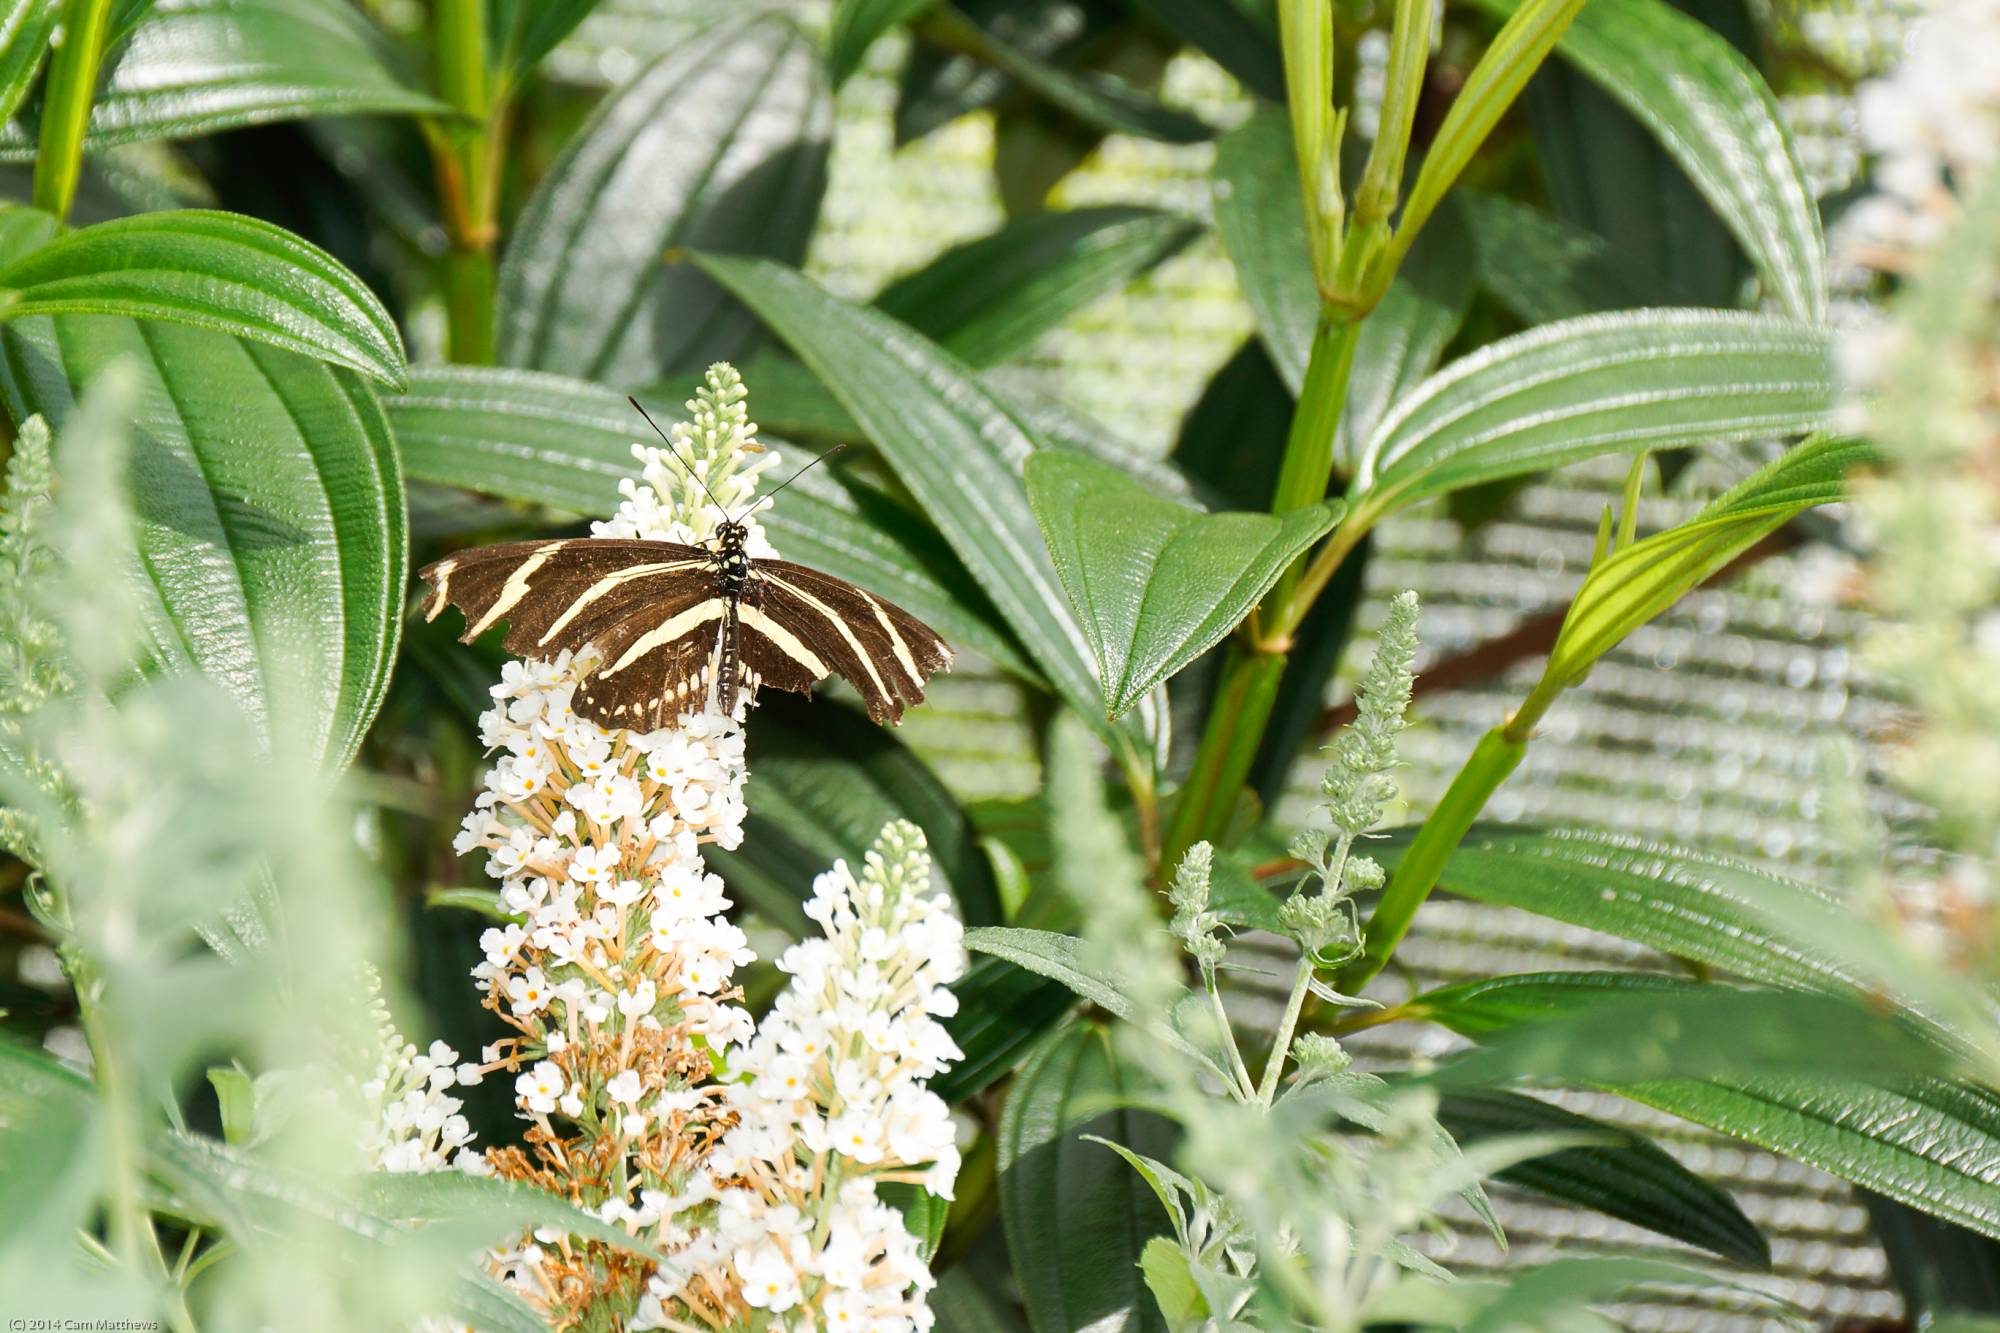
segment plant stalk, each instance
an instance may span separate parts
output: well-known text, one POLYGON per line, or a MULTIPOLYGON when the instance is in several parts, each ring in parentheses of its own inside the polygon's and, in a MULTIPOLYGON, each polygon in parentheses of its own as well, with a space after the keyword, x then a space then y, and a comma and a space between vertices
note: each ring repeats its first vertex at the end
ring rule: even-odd
POLYGON ((65 0, 61 22, 62 40, 52 54, 46 86, 32 191, 33 206, 65 220, 73 203, 82 168, 84 141, 111 19, 112 0, 65 0))
POLYGON ((1169 876, 1189 847, 1202 840, 1219 841, 1256 755, 1283 673, 1285 655, 1260 650, 1238 639, 1228 651, 1198 750, 1167 830, 1160 863, 1161 876, 1169 876))
POLYGON ((435 76, 440 97, 465 115, 471 124, 437 124, 431 136, 441 207, 449 247, 442 270, 448 321, 448 355, 455 363, 490 364, 495 360, 493 252, 497 241, 499 158, 505 111, 495 96, 489 71, 485 0, 437 0, 434 13, 435 76))
POLYGON ((1314 967, 1313 957, 1309 951, 1301 955, 1292 988, 1257 1090, 1257 1101, 1267 1108, 1272 1105, 1308 991, 1314 967))
POLYGON ((1527 739, 1510 734, 1512 723, 1485 734, 1401 859, 1367 924, 1361 956, 1341 970, 1335 985, 1343 994, 1357 994, 1386 965, 1420 908, 1438 882, 1449 859, 1492 794, 1517 767, 1526 753, 1527 739))

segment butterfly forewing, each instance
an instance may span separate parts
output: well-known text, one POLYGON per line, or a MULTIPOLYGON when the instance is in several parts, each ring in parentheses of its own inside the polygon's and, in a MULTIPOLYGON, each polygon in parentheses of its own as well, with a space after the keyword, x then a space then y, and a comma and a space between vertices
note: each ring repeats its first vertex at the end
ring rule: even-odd
POLYGON ((728 596, 719 553, 677 543, 614 539, 570 539, 502 544, 449 556, 419 572, 435 589, 425 608, 430 619, 451 604, 467 615, 466 641, 504 620, 508 650, 544 659, 595 644, 600 660, 580 684, 573 704, 580 714, 607 727, 648 731, 706 702, 718 663, 730 676, 716 692, 723 709, 733 708, 735 692, 768 686, 808 694, 815 683, 836 671, 856 686, 877 721, 897 721, 906 707, 922 700, 924 679, 951 663, 950 649, 927 626, 891 603, 829 575, 790 562, 752 559, 741 599, 728 596))

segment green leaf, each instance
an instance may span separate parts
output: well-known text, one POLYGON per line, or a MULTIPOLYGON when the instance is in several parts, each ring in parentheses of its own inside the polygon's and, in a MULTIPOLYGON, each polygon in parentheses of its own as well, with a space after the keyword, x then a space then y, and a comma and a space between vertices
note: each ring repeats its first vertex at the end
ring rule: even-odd
POLYGON ((1383 261, 1393 266, 1408 249, 1421 228, 1511 106, 1526 83, 1584 5, 1583 0, 1528 0, 1515 10, 1466 77, 1436 133, 1407 192, 1403 211, 1383 261))
POLYGON ((398 384, 404 380, 405 356, 394 320, 364 284, 329 255, 277 226, 238 214, 185 210, 142 214, 86 227, 51 241, 0 270, 0 288, 12 289, 12 303, 0 293, 0 319, 61 314, 110 314, 206 328, 286 349, 398 384))
POLYGON ((994 27, 980 26, 946 3, 934 21, 952 42, 1012 77, 1057 108, 1096 129, 1178 144, 1203 142, 1214 136, 1214 130, 1199 118, 1171 108, 1120 79, 1093 69, 1070 67, 1044 59, 1005 40, 994 27))
POLYGON ((1280 103, 1285 97, 1284 74, 1276 30, 1270 19, 1270 11, 1230 0, 1134 0, 1134 7, 1178 37, 1196 47, 1230 73, 1248 91, 1261 98, 1280 103))
POLYGON ((935 1256, 943 1235, 950 1207, 950 1202, 910 1182, 892 1181, 877 1187, 882 1201, 902 1212, 906 1229, 920 1241, 920 1253, 927 1261, 935 1256))
MULTIPOLYGON (((921 40, 914 46, 899 87, 895 118, 895 141, 898 146, 923 136, 969 112, 987 107, 1020 88, 1014 79, 967 51, 921 40)), ((957 0, 956 9, 1019 54, 1046 63, 1074 65, 1115 31, 1123 17, 1108 7, 1076 5, 1075 0, 957 0)))
POLYGON ((965 923, 990 924, 1002 919, 992 868, 964 812, 929 768, 890 731, 871 722, 860 712, 825 700, 809 701, 772 693, 759 702, 756 726, 749 731, 749 822, 742 848, 733 852, 709 851, 729 882, 762 905, 780 905, 779 915, 800 931, 807 927, 800 906, 813 878, 841 858, 858 869, 886 822, 905 818, 925 831, 938 887, 951 894, 965 923))
POLYGON ((488 888, 456 887, 427 889, 424 894, 424 906, 429 909, 442 908, 470 911, 498 923, 525 923, 525 916, 510 911, 500 903, 498 890, 488 888))
POLYGON ((966 975, 950 987, 959 1000, 959 1013, 944 1021, 946 1029, 965 1057, 930 1082, 931 1089, 952 1105, 974 1096, 1013 1071, 1032 1047, 1077 1007, 1070 991, 1059 983, 1037 975, 998 957, 975 957, 966 975))
POLYGON ((141 382, 130 481, 139 524, 137 544, 156 603, 153 650, 165 665, 201 669, 223 685, 270 736, 282 727, 291 743, 335 769, 349 763, 385 692, 396 649, 408 576, 408 538, 400 466, 387 421, 368 386, 351 371, 203 330, 107 317, 68 315, 9 322, 0 334, 0 392, 14 421, 41 412, 57 425, 69 417, 81 387, 120 359, 136 364, 141 382))
POLYGON ((1465 211, 1476 250, 1479 284, 1519 319, 1531 325, 1642 305, 1640 286, 1603 238, 1507 197, 1466 190, 1454 195, 1465 211))
POLYGON ((11 264, 31 254, 54 238, 62 229, 62 224, 50 214, 26 206, 0 205, 0 264, 11 264))
POLYGON ((834 87, 838 88, 859 68, 866 53, 875 40, 893 28, 918 16, 932 4, 934 0, 836 0, 829 30, 827 59, 834 87))
MULTIPOLYGON (((392 70, 392 57, 362 12, 340 0, 157 0, 116 58, 91 110, 86 146, 92 150, 148 140, 189 138, 248 125, 313 117, 376 114, 451 115, 451 108, 402 81, 392 70)), ((30 161, 36 148, 32 139, 17 122, 0 134, 0 160, 30 161)))
MULTIPOLYGON (((1557 48, 1642 122, 1698 188, 1750 258, 1785 315, 1816 323, 1826 316, 1824 245, 1816 204, 1772 91, 1749 61, 1718 33, 1661 0, 1595 0, 1582 8, 1557 48)), ((1515 0, 1480 0, 1489 11, 1504 14, 1515 9, 1515 0)))
POLYGON ((1161 1235, 1148 1240, 1141 1253, 1140 1265, 1147 1287, 1170 1329, 1198 1328, 1208 1308, 1194 1279, 1187 1256, 1172 1239, 1161 1235))
POLYGON ((975 1275, 968 1263, 958 1263, 939 1275, 937 1285, 929 1294, 928 1303, 942 1333, 1019 1333, 1021 1323, 1009 1292, 988 1288, 1003 1287, 1004 1283, 982 1281, 982 1275, 975 1275))
POLYGON ((61 0, 0 0, 0 125, 10 120, 35 83, 61 13, 61 0))
MULTIPOLYGON (((383 400, 412 478, 548 506, 594 517, 609 517, 620 501, 618 483, 638 474, 631 450, 643 425, 623 395, 599 385, 553 375, 488 368, 413 366, 409 392, 383 400)), ((928 525, 858 482, 843 480, 823 467, 804 474, 761 519, 781 553, 881 594, 933 626, 956 647, 973 650, 1020 676, 1037 674, 978 587, 928 525)), ((750 379, 752 409, 761 419, 759 381, 750 379)))
MULTIPOLYGON (((1740 1077, 1637 1079, 1603 1083, 1605 1089, 1799 1161, 1986 1236, 2000 1239, 2000 1093, 1934 1077, 1882 1080, 1796 1071, 1806 1059, 1782 1050, 1772 1067, 1740 1077)), ((1481 1040, 1524 1020, 1575 1017, 1602 1006, 1607 986, 1561 976, 1502 979, 1484 999, 1466 993, 1467 1002, 1449 1006, 1448 1026, 1481 1040)), ((1628 994, 1685 990, 1689 983, 1626 976, 1617 988, 1628 994)), ((1835 1033, 1836 1063, 1863 1062, 1837 1046, 1845 1033, 1835 1033)), ((1744 1037, 1725 1028, 1694 1034, 1697 1044, 1716 1033, 1744 1037)), ((1750 1033, 1749 1042, 1769 1041, 1767 1035, 1750 1033)), ((1601 979, 1619 974, 1582 974, 1601 979)))
POLYGON ((1137 1266, 1147 1240, 1165 1231, 1166 1219, 1145 1182, 1109 1149, 1084 1137, 1095 1134, 1151 1156, 1166 1156, 1163 1127, 1141 1114, 1123 1109, 1100 1114, 1102 1106, 1129 1092, 1128 1075, 1120 1068, 1104 1028, 1076 1023, 1056 1033, 1024 1066, 1010 1090, 997 1135, 1001 1211, 1010 1253, 1034 1333, 1067 1333, 1093 1327, 1162 1331, 1165 1327, 1137 1266))
POLYGON ((1622 1139, 1617 1145, 1572 1147, 1511 1166, 1498 1173, 1503 1181, 1640 1226, 1754 1268, 1768 1269, 1771 1261, 1768 1241, 1725 1191, 1690 1171, 1650 1140, 1618 1130, 1535 1098, 1503 1091, 1465 1091, 1444 1096, 1437 1112, 1441 1123, 1461 1145, 1472 1145, 1490 1138, 1535 1133, 1573 1133, 1622 1139))
MULTIPOLYGON (((1690 1265, 1642 1256, 1606 1256, 1556 1260, 1510 1276, 1463 1326, 1465 1333, 1511 1333, 1522 1329, 1597 1328, 1595 1323, 1579 1325, 1560 1316, 1585 1313, 1584 1308, 1643 1286, 1714 1287, 1719 1283, 1715 1275, 1690 1265)), ((1723 1282, 1733 1293, 1759 1301, 1768 1309, 1778 1300, 1752 1287, 1723 1282)))
POLYGON ((216 1095, 225 1141, 231 1145, 240 1147, 250 1143, 256 1127, 256 1092, 251 1076, 238 1066, 213 1066, 206 1071, 208 1080, 216 1095))
POLYGON ((927 336, 970 365, 985 369, 1028 349, 1040 335, 1101 296, 1121 289, 1142 273, 1186 247, 1203 229, 1191 220, 1153 209, 1115 205, 1034 214, 1010 220, 995 232, 952 248, 914 273, 892 283, 875 299, 874 306, 927 336))
POLYGON ((1116 718, 1227 635, 1245 618, 1288 566, 1334 525, 1341 507, 1334 503, 1277 515, 1243 512, 1210 514, 1155 496, 1117 469, 1074 455, 1046 451, 1027 460, 1027 491, 1057 571, 1098 664, 1106 714, 1116 718))
POLYGON ((837 395, 996 605, 1060 696, 1087 715, 1101 718, 1101 692, 1087 638, 1066 612, 1063 592, 1026 497, 1020 470, 1038 442, 959 362, 887 315, 833 298, 799 273, 768 261, 703 255, 695 261, 762 316, 837 395))
POLYGON ((1867 446, 1847 439, 1817 438, 1801 444, 1711 504, 1689 522, 1641 540, 1597 562, 1574 598, 1535 694, 1541 697, 1578 679, 1598 658, 1753 544, 1805 509, 1842 499, 1846 471, 1872 456, 1867 446))
POLYGON ((494 64, 505 84, 518 84, 526 78, 552 50, 596 8, 600 0, 489 0, 490 30, 494 64))
POLYGON ((1288 115, 1280 108, 1262 107, 1218 142, 1213 170, 1216 224, 1256 323, 1258 335, 1294 397, 1302 387, 1321 305, 1311 263, 1306 219, 1288 115))
POLYGON ((1403 399, 1362 447, 1354 485, 1355 508, 1382 514, 1459 488, 1607 454, 1698 442, 1723 442, 1809 432, 1829 420, 1835 394, 1828 333, 1787 321, 1723 311, 1650 310, 1587 317, 1548 325, 1502 340, 1450 364, 1403 399))
POLYGON ((497 1246, 532 1228, 548 1228, 592 1240, 643 1259, 657 1258, 657 1250, 649 1242, 572 1204, 569 1200, 525 1183, 457 1171, 375 1172, 361 1179, 361 1196, 369 1211, 392 1222, 445 1228, 462 1237, 469 1248, 497 1246))
POLYGON ((824 191, 832 107, 812 42, 788 22, 773 16, 709 29, 642 69, 633 80, 601 103, 543 178, 522 211, 506 250, 497 295, 500 359, 508 364, 633 385, 716 360, 739 360, 758 334, 755 323, 708 280, 669 252, 702 247, 800 260, 824 191))

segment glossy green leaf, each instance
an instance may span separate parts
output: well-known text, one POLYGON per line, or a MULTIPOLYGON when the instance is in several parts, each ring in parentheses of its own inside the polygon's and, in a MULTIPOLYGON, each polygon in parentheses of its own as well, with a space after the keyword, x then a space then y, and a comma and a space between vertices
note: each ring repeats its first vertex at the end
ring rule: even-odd
POLYGON ((1303 384, 1320 303, 1312 268, 1303 199, 1300 189, 1289 119, 1282 109, 1264 106, 1219 141, 1213 170, 1215 221, 1255 320, 1258 335, 1287 386, 1295 397, 1303 384))
MULTIPOLYGON (((1605 1089, 1799 1161, 1989 1237, 2000 1238, 2000 1093, 1933 1077, 1881 1080, 1797 1070, 1800 1059, 1782 1051, 1772 1067, 1740 1077, 1635 1079, 1604 1084, 1605 1089)), ((1449 1025, 1478 1039, 1501 1032, 1522 1021, 1580 1015, 1603 1005, 1605 986, 1524 977, 1498 987, 1515 993, 1453 1008, 1449 1025)), ((1675 986, 1671 979, 1657 978, 1637 985, 1675 986)), ((1851 1058, 1836 1049, 1841 1064, 1851 1058)))
POLYGON ((460 1171, 370 1173, 361 1179, 361 1198, 370 1211, 392 1222, 450 1228, 477 1245, 496 1246, 530 1229, 547 1228, 585 1238, 648 1260, 658 1252, 647 1242, 556 1195, 530 1185, 493 1176, 476 1176, 460 1171))
POLYGON ((1462 1146, 1507 1135, 1561 1133, 1615 1137, 1619 1143, 1568 1148, 1506 1168, 1499 1179, 1565 1203, 1588 1208, 1759 1269, 1770 1267, 1769 1242, 1725 1191, 1687 1169, 1650 1140, 1615 1129, 1542 1100, 1506 1091, 1458 1091, 1442 1098, 1438 1112, 1440 1122, 1462 1146))
POLYGON ((1101 694, 1088 641, 1066 610, 1064 594, 1026 498, 1020 470, 1038 442, 958 361, 887 315, 836 299, 797 272, 767 261, 702 255, 697 262, 755 310, 836 393, 1001 612, 1058 693, 1085 714, 1101 716, 1101 694))
POLYGON ((199 668, 223 684, 267 733, 282 723, 303 752, 338 768, 350 761, 383 696, 394 657, 408 577, 408 540, 400 466, 388 423, 367 384, 352 372, 204 330, 98 316, 57 316, 13 321, 0 332, 0 390, 15 421, 39 411, 58 425, 70 415, 81 386, 121 359, 140 368, 140 396, 130 468, 140 556, 158 600, 153 650, 167 664, 199 668))
POLYGON ((1872 456, 1867 446, 1848 440, 1817 438, 1800 445, 1711 504, 1689 522, 1640 540, 1596 563, 1574 599, 1547 664, 1539 692, 1559 688, 1579 678, 1599 657, 1767 534, 1806 509, 1841 499, 1847 470, 1872 456))
POLYGON ((1598 455, 1700 442, 1723 442, 1809 432, 1829 420, 1835 395, 1828 333, 1784 320, 1719 311, 1650 310, 1588 317, 1547 325, 1490 345, 1449 365, 1404 398, 1362 447, 1354 485, 1355 506, 1379 514, 1476 483, 1543 470, 1598 455))
POLYGON ((1199 118, 1174 109, 1116 77, 1094 69, 1073 67, 1044 59, 1007 41, 996 28, 976 24, 946 3, 934 21, 951 41, 1008 75, 1056 107, 1085 124, 1110 133, 1121 133, 1178 144, 1202 142, 1212 137, 1215 131, 1199 118))
POLYGON ((1010 1292, 991 1290, 963 1262, 939 1274, 937 1286, 929 1293, 928 1302, 941 1333, 1019 1333, 1022 1323, 1015 1312, 1010 1292))
POLYGON ((976 927, 966 932, 965 944, 969 950, 1000 958, 1026 970, 1058 982, 1071 991, 1117 1017, 1142 1026, 1192 1058, 1207 1064, 1209 1059, 1177 1033, 1160 1015, 1146 1012, 1135 998, 1129 995, 1119 977, 1108 975, 1088 957, 1083 945, 1076 937, 1052 931, 1010 927, 976 927))
POLYGON ((1732 1283, 1718 1284, 1717 1276, 1692 1265, 1644 1256, 1613 1255, 1558 1259, 1512 1275, 1497 1287, 1463 1326, 1463 1333, 1511 1333, 1526 1329, 1593 1329, 1599 1327, 1586 1308, 1640 1288, 1659 1286, 1709 1288, 1725 1284, 1739 1300, 1746 1296, 1763 1305, 1767 1313, 1781 1307, 1776 1299, 1755 1288, 1732 1283), (1579 1315, 1591 1322, 1578 1323, 1579 1315))
POLYGON ((669 253, 698 247, 801 259, 824 191, 832 105, 813 43, 788 22, 775 16, 712 27, 654 62, 600 105, 535 188, 509 238, 496 296, 500 359, 508 364, 635 386, 712 360, 739 360, 759 334, 754 321, 701 274, 669 253))
POLYGON ((829 29, 827 60, 836 89, 856 71, 875 40, 893 28, 920 15, 935 0, 836 0, 829 29))
MULTIPOLYGON (((411 478, 480 491, 595 517, 608 517, 619 503, 618 483, 637 474, 631 449, 645 427, 623 395, 602 386, 555 375, 474 367, 420 366, 412 368, 410 392, 384 400, 411 478)), ((1016 674, 1034 676, 1015 641, 950 550, 922 522, 860 484, 843 482, 823 466, 805 474, 760 518, 781 553, 882 594, 933 626, 956 647, 975 651, 1016 674)), ((757 380, 750 380, 752 410, 762 419, 757 380)))
POLYGON ((1233 76, 1247 91, 1267 100, 1282 101, 1285 95, 1284 74, 1277 33, 1268 7, 1261 11, 1233 0, 1134 0, 1134 7, 1167 30, 1202 51, 1233 76))
MULTIPOLYGON (((382 38, 358 9, 342 0, 156 0, 115 59, 91 110, 86 146, 95 149, 147 140, 188 138, 242 126, 313 117, 376 114, 451 115, 450 108, 399 78, 382 38)), ((32 158, 35 144, 17 122, 0 135, 0 157, 21 162, 32 158)))
POLYGON ((1069 988, 996 957, 974 957, 966 975, 950 987, 959 1000, 959 1012, 944 1021, 946 1030, 965 1056, 929 1083, 930 1089, 953 1105, 978 1094, 1014 1070, 1037 1043, 1077 1007, 1069 988))
POLYGON ((297 352, 400 385, 406 362, 396 323, 364 284, 324 251, 271 224, 237 214, 184 210, 141 214, 69 232, 0 270, 0 319, 59 314, 112 314, 210 329, 297 352))
POLYGON ((1476 250, 1479 284, 1524 323, 1532 325, 1643 305, 1639 285, 1603 238, 1515 200, 1476 191, 1461 191, 1455 197, 1465 211, 1476 250))
POLYGON ((874 301, 875 306, 927 336, 970 365, 984 369, 1028 349, 1039 336, 1102 295, 1121 289, 1136 277, 1183 248, 1202 231, 1195 221, 1152 209, 1115 205, 1041 213, 1011 220, 995 232, 951 249, 925 267, 891 284, 874 301))
POLYGON ((1338 505, 1315 506, 1280 516, 1245 512, 1210 514, 1154 495, 1120 471, 1075 455, 1046 451, 1027 460, 1027 489, 1057 571, 1098 664, 1106 714, 1117 717, 1232 631, 1291 563, 1334 525, 1338 505))
POLYGON ((0 126, 10 120, 35 83, 60 16, 62 0, 0 0, 0 126))
MULTIPOLYGON (((913 47, 899 87, 895 118, 895 142, 900 145, 923 136, 969 112, 990 106, 1020 87, 1013 79, 986 61, 960 48, 921 40, 913 47)), ((1066 0, 955 0, 957 11, 1020 55, 1049 64, 1072 65, 1115 30, 1123 16, 1109 7, 1066 0)))
MULTIPOLYGON (((1557 48, 1646 126, 1705 197, 1751 259, 1784 314, 1814 323, 1825 317, 1824 245, 1817 208, 1773 92, 1749 61, 1720 35, 1662 0, 1595 0, 1582 8, 1557 48)), ((1481 0, 1494 13, 1514 10, 1514 0, 1481 0)))
POLYGON ((1102 1111, 1103 1105, 1130 1091, 1130 1076, 1118 1065, 1107 1031, 1094 1025, 1075 1023, 1041 1046, 1015 1079, 1002 1114, 997 1139, 1001 1210, 1009 1251, 1034 1333, 1068 1333, 1092 1327, 1119 1328, 1131 1333, 1165 1328, 1138 1266, 1145 1242, 1164 1232, 1168 1221, 1144 1181, 1107 1147, 1084 1136, 1095 1135, 1152 1156, 1166 1156, 1161 1125, 1129 1110, 1102 1111))
POLYGON ((759 903, 781 894, 791 906, 790 923, 803 930, 802 903, 814 877, 842 858, 858 869, 886 823, 906 819, 925 831, 937 888, 952 895, 962 921, 986 925, 1002 919, 992 868, 964 812, 928 767, 887 729, 873 723, 857 711, 827 700, 804 700, 772 692, 760 700, 757 726, 749 731, 747 804, 750 814, 743 847, 733 852, 710 851, 732 885, 763 888, 759 903))

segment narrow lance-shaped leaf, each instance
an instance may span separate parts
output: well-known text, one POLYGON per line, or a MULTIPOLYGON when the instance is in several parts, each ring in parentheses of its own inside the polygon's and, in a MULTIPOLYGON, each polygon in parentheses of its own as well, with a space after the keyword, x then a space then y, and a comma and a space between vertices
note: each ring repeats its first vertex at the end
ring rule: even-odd
MULTIPOLYGON (((489 368, 420 366, 412 368, 410 392, 384 400, 411 477, 597 517, 608 517, 620 502, 619 483, 637 474, 632 448, 644 426, 623 395, 600 385, 560 376, 489 368)), ((842 482, 823 466, 806 473, 761 518, 780 552, 890 598, 938 629, 955 647, 971 649, 1020 676, 1038 678, 1012 636, 948 549, 918 519, 858 485, 842 482)), ((747 378, 755 411, 758 381, 747 378)))
MULTIPOLYGON (((91 110, 85 146, 95 149, 148 140, 188 138, 249 125, 313 117, 373 114, 452 115, 450 107, 398 78, 383 40, 360 11, 342 0, 155 0, 115 58, 91 110)), ((0 131, 0 160, 25 161, 33 158, 36 144, 17 122, 0 131)))
POLYGON ((1028 493, 1070 603, 1090 642, 1100 670, 1106 713, 1115 718, 1222 639, 1244 619, 1291 562, 1334 526, 1340 506, 1320 505, 1279 516, 1255 513, 1209 513, 1153 495, 1117 469, 1074 455, 1046 451, 1029 459, 1026 470, 1028 493))
POLYGON ((35 83, 60 14, 61 0, 0 0, 0 124, 5 124, 13 115, 35 83))
POLYGON ((51 241, 0 270, 0 319, 59 314, 113 314, 206 328, 262 342, 400 384, 406 360, 394 320, 362 282, 322 250, 267 222, 231 213, 185 210, 143 214, 96 224, 51 241))
POLYGON ((1378 515, 1464 486, 1537 471, 1600 455, 1696 442, 1723 442, 1811 432, 1830 419, 1834 395, 1829 336, 1824 330, 1760 316, 1706 310, 1649 310, 1578 318, 1510 337, 1453 362, 1402 400, 1361 450, 1352 496, 1354 508, 1378 515))
MULTIPOLYGON (((1766 286, 1785 314, 1810 323, 1825 318, 1824 244, 1817 207, 1774 94, 1752 64, 1721 35, 1662 0, 1590 0, 1563 35, 1557 49, 1643 123, 1698 188, 1756 266, 1766 286)), ((1479 0, 1492 13, 1514 12, 1517 0, 1479 0)))
POLYGON ((817 54, 802 32, 776 16, 717 25, 649 65, 599 106, 540 182, 516 224, 505 255, 497 293, 500 359, 509 364, 634 385, 718 359, 738 360, 758 335, 755 322, 696 269, 664 261, 675 249, 704 247, 801 259, 824 189, 831 106, 817 54))
POLYGON ((1303 384, 1320 303, 1312 267, 1304 206, 1299 184, 1289 119, 1280 109, 1261 108, 1219 141, 1213 171, 1216 221, 1264 345, 1286 385, 1295 397, 1303 384))
MULTIPOLYGON (((997 606, 1057 692, 1086 716, 1102 720, 1101 691, 1087 638, 1066 611, 1066 599, 1025 494, 1020 470, 1038 443, 960 362, 885 314, 836 299, 795 271, 767 261, 708 255, 695 260, 763 317, 838 396, 997 606)), ((1117 744, 1131 745, 1130 736, 1106 732, 1117 744)))
POLYGON ((856 71, 875 40, 893 28, 916 17, 936 0, 836 0, 829 30, 827 58, 834 86, 838 88, 856 71))
POLYGON ((350 760, 384 695, 397 641, 408 575, 406 513, 399 462, 387 422, 368 385, 350 371, 204 330, 102 316, 63 315, 12 321, 0 329, 0 390, 15 421, 39 411, 58 424, 73 411, 79 388, 122 359, 140 367, 141 389, 130 468, 139 553, 158 599, 153 649, 165 663, 198 668, 224 685, 267 732, 278 725, 336 769, 350 760))

